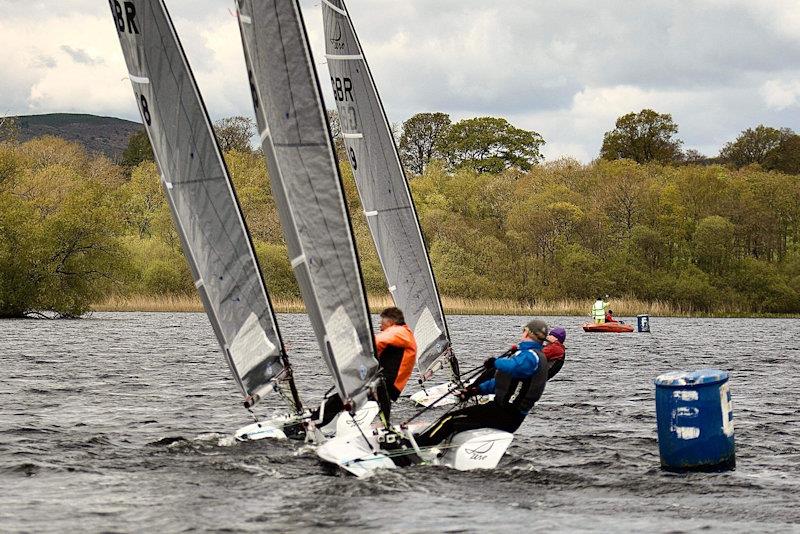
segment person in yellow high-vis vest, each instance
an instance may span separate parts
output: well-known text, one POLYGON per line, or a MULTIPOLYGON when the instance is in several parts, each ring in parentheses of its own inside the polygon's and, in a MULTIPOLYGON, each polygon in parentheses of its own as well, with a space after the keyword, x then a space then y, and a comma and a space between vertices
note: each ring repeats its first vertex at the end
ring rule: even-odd
POLYGON ((604 301, 603 297, 598 297, 594 303, 592 307, 592 316, 596 324, 601 324, 605 323, 606 317, 606 309, 609 305, 604 301))

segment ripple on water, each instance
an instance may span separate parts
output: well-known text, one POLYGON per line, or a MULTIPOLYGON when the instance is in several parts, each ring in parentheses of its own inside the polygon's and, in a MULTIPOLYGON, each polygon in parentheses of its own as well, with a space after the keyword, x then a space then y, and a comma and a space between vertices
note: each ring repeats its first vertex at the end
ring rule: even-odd
MULTIPOLYGON (((374 530, 426 532, 561 530, 787 530, 800 521, 800 508, 794 504, 800 483, 799 417, 800 364, 795 356, 800 321, 653 318, 651 335, 603 335, 582 333, 580 317, 547 318, 567 328, 567 364, 519 431, 497 471, 463 473, 440 467, 417 466, 358 480, 324 468, 310 449, 295 441, 237 443, 230 436, 235 429, 250 422, 203 314, 97 314, 83 321, 0 321, 0 334, 7 344, 0 357, 3 404, 0 420, 0 476, 13 482, 0 485, 5 530, 224 530, 243 531, 374 530), (652 379, 665 370, 720 367, 730 371, 739 455, 738 470, 732 473, 675 475, 659 471, 652 379), (741 332, 777 332, 755 342, 741 332), (400 514, 403 522, 386 521, 400 514)), ((457 353, 469 368, 513 342, 525 318, 452 316, 449 321, 457 353)), ((308 320, 300 314, 279 317, 304 399, 318 399, 331 384, 321 367, 308 320)), ((280 399, 269 397, 257 409, 260 416, 284 409, 280 399)), ((415 412, 407 399, 400 400, 393 414, 399 420, 415 412)))

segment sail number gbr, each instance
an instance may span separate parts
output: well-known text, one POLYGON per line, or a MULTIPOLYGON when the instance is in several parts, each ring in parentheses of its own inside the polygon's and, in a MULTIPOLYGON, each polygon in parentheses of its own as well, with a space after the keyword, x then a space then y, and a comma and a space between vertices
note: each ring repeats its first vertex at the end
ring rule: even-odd
POLYGON ((136 34, 140 34, 136 21, 136 13, 135 4, 130 1, 125 1, 121 3, 119 0, 109 0, 109 4, 117 26, 118 31, 121 33, 125 32, 127 27, 127 33, 136 34))
POLYGON ((340 102, 349 101, 354 101, 352 94, 352 82, 350 78, 344 77, 341 78, 337 77, 331 77, 331 81, 335 99, 340 102))

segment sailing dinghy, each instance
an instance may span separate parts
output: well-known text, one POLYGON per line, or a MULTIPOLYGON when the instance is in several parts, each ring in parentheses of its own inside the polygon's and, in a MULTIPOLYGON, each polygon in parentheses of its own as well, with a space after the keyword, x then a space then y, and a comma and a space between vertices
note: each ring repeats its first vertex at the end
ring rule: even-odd
POLYGON ((275 316, 231 180, 196 83, 163 0, 109 0, 110 5, 138 107, 161 173, 161 183, 198 292, 222 352, 249 409, 268 393, 278 391, 287 400, 292 414, 250 425, 236 433, 239 438, 285 438, 284 425, 294 423, 303 410, 275 316))
POLYGON ((378 412, 377 403, 366 400, 368 392, 377 386, 380 379, 371 322, 351 225, 318 81, 299 6, 294 0, 237 0, 237 12, 251 93, 260 137, 269 172, 270 181, 292 265, 324 361, 334 381, 335 388, 348 409, 337 417, 337 437, 349 431, 358 435, 371 431, 370 424, 378 412))
MULTIPOLYGON (((343 0, 322 0, 326 46, 326 55, 346 149, 353 170, 362 204, 390 291, 397 306, 402 309, 417 339, 419 383, 425 383, 446 361, 450 363, 454 380, 460 382, 458 363, 452 351, 440 298, 412 199, 382 104, 343 0)), ((367 476, 376 469, 396 466, 393 458, 414 455, 426 462, 453 467, 457 469, 494 468, 513 439, 513 434, 491 429, 482 429, 459 433, 441 447, 423 450, 416 446, 409 428, 403 430, 414 447, 391 450, 386 444, 395 437, 378 430, 363 436, 338 436, 316 449, 322 459, 358 476, 367 476)), ((418 392, 415 400, 430 405, 435 398, 440 406, 456 385, 450 383, 418 392)), ((455 403, 455 396, 449 395, 449 403, 455 403)))
MULTIPOLYGON (((327 63, 346 150, 354 175, 361 202, 387 283, 388 289, 396 306, 403 310, 407 323, 414 333, 418 347, 417 372, 422 389, 411 396, 412 401, 427 406, 453 388, 454 383, 460 384, 458 361, 452 350, 446 321, 433 271, 411 194, 387 118, 362 48, 343 0, 322 0, 322 4, 327 63), (450 367, 453 382, 431 387, 425 384, 447 362, 450 367)), ((445 396, 436 406, 456 403, 455 396, 445 396)))

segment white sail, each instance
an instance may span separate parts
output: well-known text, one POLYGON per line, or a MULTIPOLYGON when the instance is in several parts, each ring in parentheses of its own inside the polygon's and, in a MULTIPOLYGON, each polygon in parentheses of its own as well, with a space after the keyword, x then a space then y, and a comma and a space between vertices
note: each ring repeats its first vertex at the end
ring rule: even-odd
POLYGON ((183 248, 206 312, 233 374, 245 397, 246 406, 252 405, 284 377, 290 386, 294 407, 299 411, 301 407, 292 379, 276 320, 230 178, 195 81, 164 3, 159 0, 110 0, 109 2, 138 106, 162 176, 162 183, 183 248))
POLYGON ((440 298, 408 184, 405 177, 390 128, 373 79, 343 0, 322 0, 327 60, 345 146, 354 174, 361 201, 386 279, 388 288, 397 307, 403 310, 406 320, 416 337, 418 348, 417 366, 422 379, 428 379, 444 358, 449 357, 454 375, 458 376, 457 362, 450 348, 449 336, 440 298))
POLYGON ((299 6, 295 0, 237 0, 238 16, 252 97, 263 150, 267 161, 271 184, 296 278, 323 355, 341 397, 354 408, 362 401, 370 385, 376 380, 378 370, 371 324, 355 244, 321 93, 299 6))

